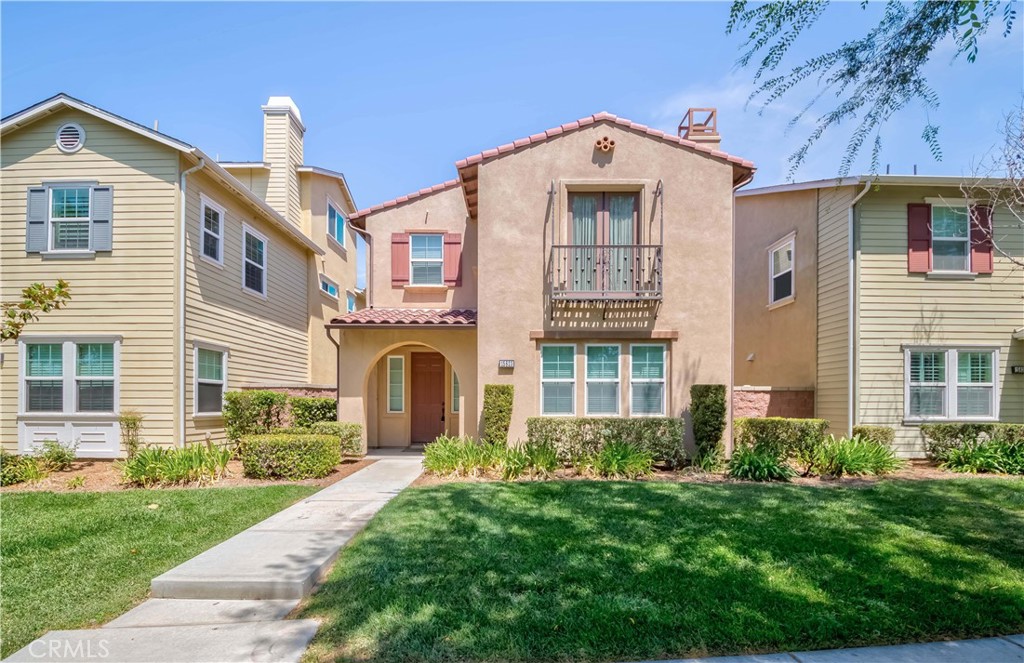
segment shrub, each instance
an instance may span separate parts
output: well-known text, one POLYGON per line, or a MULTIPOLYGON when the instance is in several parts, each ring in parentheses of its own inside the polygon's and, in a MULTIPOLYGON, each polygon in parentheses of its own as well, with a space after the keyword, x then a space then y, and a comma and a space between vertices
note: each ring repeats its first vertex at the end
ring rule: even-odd
POLYGON ((797 474, 775 450, 769 447, 743 445, 736 447, 728 464, 728 473, 730 477, 756 481, 787 481, 797 474))
POLYGON ((292 426, 299 428, 310 427, 314 424, 321 422, 333 422, 337 420, 337 402, 334 398, 312 397, 291 397, 290 402, 292 426))
POLYGON ((853 435, 882 444, 889 447, 893 446, 895 442, 895 431, 892 427, 875 425, 857 425, 853 427, 853 435))
MULTIPOLYGON (((925 439, 926 451, 929 457, 944 465, 953 453, 957 456, 954 464, 960 464, 968 457, 986 454, 988 450, 980 451, 976 448, 983 443, 996 442, 1012 445, 1024 444, 1024 424, 977 424, 944 423, 940 424, 925 424, 920 427, 925 439), (956 450, 967 450, 963 453, 956 453, 956 450)), ((1008 446, 1006 449, 1012 456, 1013 452, 1008 446)))
POLYGON ((458 468, 462 453, 461 449, 462 439, 457 437, 442 436, 424 446, 424 468, 431 473, 444 476, 455 474, 458 468))
POLYGON ((27 482, 39 481, 47 476, 47 472, 38 458, 26 455, 16 455, 0 450, 0 486, 4 486, 27 482))
POLYGON ((224 476, 227 465, 232 455, 232 449, 206 444, 194 444, 180 448, 156 447, 140 447, 134 456, 118 464, 124 484, 146 487, 176 485, 199 485, 212 482, 224 476))
POLYGON ((989 434, 991 439, 1013 444, 1024 444, 1024 424, 994 424, 989 434))
POLYGON ((513 406, 514 394, 514 386, 509 384, 488 384, 484 386, 483 411, 483 442, 494 444, 507 444, 513 406))
POLYGON ((362 428, 360 424, 346 422, 326 421, 312 423, 309 430, 316 435, 332 435, 340 440, 340 451, 343 456, 356 457, 363 455, 362 440, 362 428))
POLYGON ((517 479, 529 470, 530 466, 530 457, 527 451, 521 447, 509 447, 502 452, 498 466, 502 479, 507 481, 517 479))
POLYGON ((829 424, 825 419, 803 419, 772 417, 765 418, 739 418, 735 420, 737 446, 752 447, 774 455, 781 460, 794 459, 807 470, 813 461, 813 452, 823 440, 829 424))
POLYGON ((33 454, 37 457, 43 468, 47 473, 52 472, 69 470, 76 459, 77 444, 65 445, 56 440, 44 440, 40 448, 33 454))
POLYGON ((326 477, 341 463, 341 450, 336 436, 310 433, 286 434, 253 434, 242 438, 239 450, 245 476, 256 479, 284 479, 293 481, 326 477))
POLYGON ((244 436, 269 433, 273 429, 281 427, 288 401, 287 394, 264 390, 246 390, 248 391, 227 392, 225 396, 224 411, 225 429, 229 440, 236 442, 244 436))
POLYGON ((505 453, 509 448, 507 444, 497 444, 479 443, 468 437, 440 436, 433 442, 426 445, 424 449, 424 467, 430 472, 444 476, 473 476, 499 467, 504 459, 505 453))
POLYGON ((552 445, 544 443, 528 443, 524 446, 524 450, 527 455, 531 472, 544 477, 549 476, 562 467, 562 463, 558 458, 557 451, 552 445))
POLYGON ((139 448, 140 444, 143 416, 137 410, 123 410, 120 414, 118 419, 120 427, 122 445, 128 458, 133 457, 139 448))
POLYGON ((65 481, 65 488, 69 490, 75 490, 79 488, 84 487, 86 481, 85 476, 78 475, 70 478, 65 481))
POLYGON ((577 465, 596 454, 607 444, 613 442, 624 442, 651 453, 655 461, 664 463, 670 467, 680 464, 684 458, 683 445, 683 423, 681 419, 666 417, 632 418, 600 418, 596 417, 568 418, 532 417, 527 419, 527 437, 529 442, 549 445, 555 449, 559 461, 566 464, 577 465))
POLYGON ((630 479, 650 475, 653 469, 654 458, 650 452, 629 443, 618 441, 610 441, 590 459, 590 467, 598 476, 613 478, 624 477, 630 479))
POLYGON ((710 384, 696 384, 691 386, 690 393, 690 408, 696 453, 696 458, 700 459, 706 456, 721 457, 722 453, 722 435, 725 430, 727 410, 726 401, 726 385, 710 384))
POLYGON ((966 441, 963 445, 950 447, 947 451, 941 465, 945 469, 957 472, 1024 474, 1024 442, 1006 441, 999 439, 980 439, 982 440, 966 441))
POLYGON ((831 434, 827 439, 817 446, 812 453, 812 461, 809 471, 822 476, 841 477, 845 475, 880 475, 890 473, 903 467, 903 462, 898 459, 890 446, 860 436, 837 438, 831 434))

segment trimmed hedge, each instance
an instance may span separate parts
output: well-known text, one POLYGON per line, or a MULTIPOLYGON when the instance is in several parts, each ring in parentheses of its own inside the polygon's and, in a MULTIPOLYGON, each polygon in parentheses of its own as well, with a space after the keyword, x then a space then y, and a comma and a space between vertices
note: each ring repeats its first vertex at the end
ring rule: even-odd
POLYGON ((335 422, 337 418, 337 402, 335 398, 315 397, 292 397, 289 401, 293 426, 297 428, 306 428, 321 422, 335 422))
POLYGON ((514 387, 510 384, 485 384, 484 388, 483 407, 483 442, 491 444, 507 444, 514 399, 514 387))
POLYGON ((269 433, 273 429, 281 427, 287 410, 288 398, 287 394, 266 390, 245 390, 247 391, 226 392, 223 409, 226 434, 230 441, 237 442, 244 436, 269 433))
POLYGON ((313 433, 279 434, 244 436, 239 449, 245 476, 256 479, 275 479, 297 480, 326 477, 341 461, 341 452, 337 437, 313 433))
POLYGON ((727 406, 726 401, 726 385, 714 384, 696 384, 691 386, 690 393, 690 407, 696 452, 699 459, 711 454, 720 454, 722 447, 722 436, 726 427, 727 406))
POLYGON ((859 436, 865 439, 891 447, 895 441, 895 431, 892 427, 877 425, 857 425, 853 427, 853 433, 854 437, 859 436))
POLYGON ((649 452, 656 461, 672 466, 680 465, 684 458, 683 444, 684 428, 682 419, 669 417, 631 418, 597 417, 569 418, 533 417, 527 419, 527 436, 529 443, 552 445, 562 463, 575 464, 578 460, 598 454, 609 442, 620 442, 632 445, 640 450, 649 452))
POLYGON ((926 453, 931 458, 940 462, 946 460, 952 452, 988 441, 997 441, 1011 445, 1024 444, 1024 424, 949 423, 921 424, 921 431, 925 438, 926 453))
POLYGON ((753 448, 772 454, 781 459, 795 459, 807 469, 813 462, 812 453, 824 439, 829 422, 822 419, 803 419, 772 417, 764 418, 736 418, 735 423, 736 432, 735 437, 738 446, 753 448))
POLYGON ((275 435, 329 435, 338 438, 340 443, 339 447, 341 455, 351 457, 363 455, 361 436, 362 427, 358 424, 346 422, 328 421, 321 421, 306 427, 297 427, 277 428, 270 432, 275 435))

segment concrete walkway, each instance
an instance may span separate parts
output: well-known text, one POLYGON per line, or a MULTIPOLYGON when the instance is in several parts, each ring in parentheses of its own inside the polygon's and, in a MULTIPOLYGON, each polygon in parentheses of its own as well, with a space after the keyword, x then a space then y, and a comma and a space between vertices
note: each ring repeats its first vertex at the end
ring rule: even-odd
POLYGON ((247 661, 298 662, 319 626, 314 620, 285 620, 301 599, 313 591, 344 546, 388 502, 422 473, 422 455, 404 451, 374 451, 367 455, 376 462, 284 510, 152 580, 152 598, 99 629, 49 632, 9 657, 6 661, 119 661, 137 663, 230 663, 247 661))
POLYGON ((654 661, 646 663, 958 663, 1024 663, 1024 634, 972 640, 939 642, 886 646, 755 655, 654 661))

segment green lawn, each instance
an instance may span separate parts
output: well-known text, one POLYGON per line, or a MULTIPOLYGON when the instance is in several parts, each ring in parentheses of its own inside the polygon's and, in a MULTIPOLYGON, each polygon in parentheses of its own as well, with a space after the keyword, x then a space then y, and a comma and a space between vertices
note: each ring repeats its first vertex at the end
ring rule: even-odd
POLYGON ((0 656, 6 656, 48 630, 90 627, 110 620, 147 596, 150 579, 317 490, 306 486, 273 486, 269 487, 150 491, 142 490, 102 493, 25 493, 0 495, 0 656))
POLYGON ((734 484, 719 485, 585 482, 454 484, 407 490, 388 505, 341 555, 327 583, 311 599, 302 616, 324 620, 307 660, 519 660, 599 661, 840 647, 1024 632, 1024 480, 962 480, 885 482, 869 488, 734 484))

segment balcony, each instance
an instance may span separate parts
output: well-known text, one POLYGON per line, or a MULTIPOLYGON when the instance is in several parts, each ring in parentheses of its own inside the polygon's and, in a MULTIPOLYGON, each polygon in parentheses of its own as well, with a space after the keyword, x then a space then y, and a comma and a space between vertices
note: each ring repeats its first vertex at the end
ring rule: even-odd
POLYGON ((549 269, 550 293, 553 300, 582 302, 595 301, 660 301, 662 297, 662 245, 552 245, 549 269))

